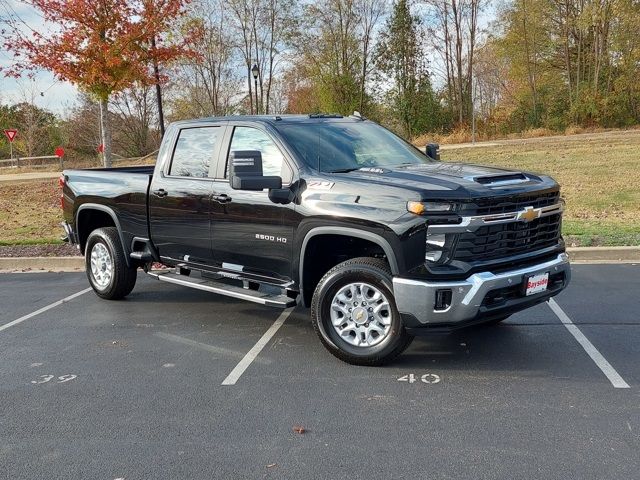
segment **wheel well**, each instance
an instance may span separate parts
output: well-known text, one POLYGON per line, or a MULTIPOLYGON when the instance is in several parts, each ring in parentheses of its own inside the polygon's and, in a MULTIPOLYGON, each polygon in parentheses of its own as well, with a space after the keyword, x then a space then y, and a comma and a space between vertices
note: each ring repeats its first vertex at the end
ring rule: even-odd
POLYGON ((336 265, 350 259, 360 257, 372 257, 384 259, 388 263, 384 250, 377 244, 371 241, 346 235, 323 234, 312 237, 308 242, 304 253, 302 279, 304 305, 310 305, 313 294, 317 285, 324 274, 336 265))
POLYGON ((98 228, 116 226, 112 217, 107 213, 103 211, 95 209, 86 209, 79 212, 77 219, 78 236, 81 252, 84 254, 87 239, 92 231, 98 228))

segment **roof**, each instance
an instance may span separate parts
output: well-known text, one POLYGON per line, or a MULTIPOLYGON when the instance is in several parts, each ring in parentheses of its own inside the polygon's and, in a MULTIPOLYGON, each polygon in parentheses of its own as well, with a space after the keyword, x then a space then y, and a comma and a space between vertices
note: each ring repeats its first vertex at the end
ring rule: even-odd
POLYGON ((309 114, 305 115, 299 114, 282 114, 278 115, 239 115, 216 117, 210 117, 195 119, 183 120, 172 123, 179 125, 181 124, 206 123, 225 121, 246 121, 266 123, 274 125, 276 124, 297 123, 306 123, 329 122, 335 121, 344 122, 358 122, 365 119, 354 116, 343 116, 335 114, 309 114))

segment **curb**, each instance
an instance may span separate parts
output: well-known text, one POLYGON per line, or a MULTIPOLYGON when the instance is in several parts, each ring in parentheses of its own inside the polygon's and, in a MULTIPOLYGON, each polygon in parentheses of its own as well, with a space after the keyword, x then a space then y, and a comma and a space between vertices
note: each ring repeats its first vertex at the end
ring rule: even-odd
POLYGON ((84 271, 84 257, 78 256, 70 256, 66 257, 0 257, 0 271, 14 272, 35 271, 46 271, 65 272, 84 271))
POLYGON ((621 247, 573 247, 567 248, 567 252, 571 261, 577 263, 640 263, 640 247, 634 246, 623 246, 621 247))
MULTIPOLYGON (((79 256, 70 256, 68 257, 0 257, 0 271, 9 272, 40 271, 71 272, 84 271, 84 258, 79 256)), ((578 264, 589 263, 595 264, 618 263, 640 263, 640 247, 626 247, 571 247, 567 249, 571 262, 578 264)))

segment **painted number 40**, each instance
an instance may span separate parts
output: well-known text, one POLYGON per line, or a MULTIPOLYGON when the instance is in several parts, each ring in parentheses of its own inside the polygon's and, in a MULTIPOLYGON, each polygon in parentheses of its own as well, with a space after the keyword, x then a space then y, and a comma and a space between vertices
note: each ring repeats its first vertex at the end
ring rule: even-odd
POLYGON ((418 379, 422 382, 426 384, 434 384, 438 383, 442 380, 438 375, 429 373, 430 374, 425 374, 419 377, 412 373, 412 374, 403 375, 396 380, 402 382, 415 383, 418 379))

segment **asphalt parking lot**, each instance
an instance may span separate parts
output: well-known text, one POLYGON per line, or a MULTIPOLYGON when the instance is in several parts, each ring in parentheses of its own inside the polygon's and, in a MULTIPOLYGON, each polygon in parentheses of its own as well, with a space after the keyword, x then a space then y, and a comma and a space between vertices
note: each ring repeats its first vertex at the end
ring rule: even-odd
POLYGON ((83 273, 0 274, 0 479, 145 479, 338 478, 601 479, 639 478, 640 462, 640 265, 575 265, 572 284, 552 305, 544 304, 516 315, 500 326, 474 328, 451 335, 417 339, 404 355, 388 367, 368 368, 346 365, 328 354, 314 335, 305 310, 281 311, 166 284, 140 274, 136 288, 126 301, 104 302, 89 291, 69 299, 89 286, 83 273))

